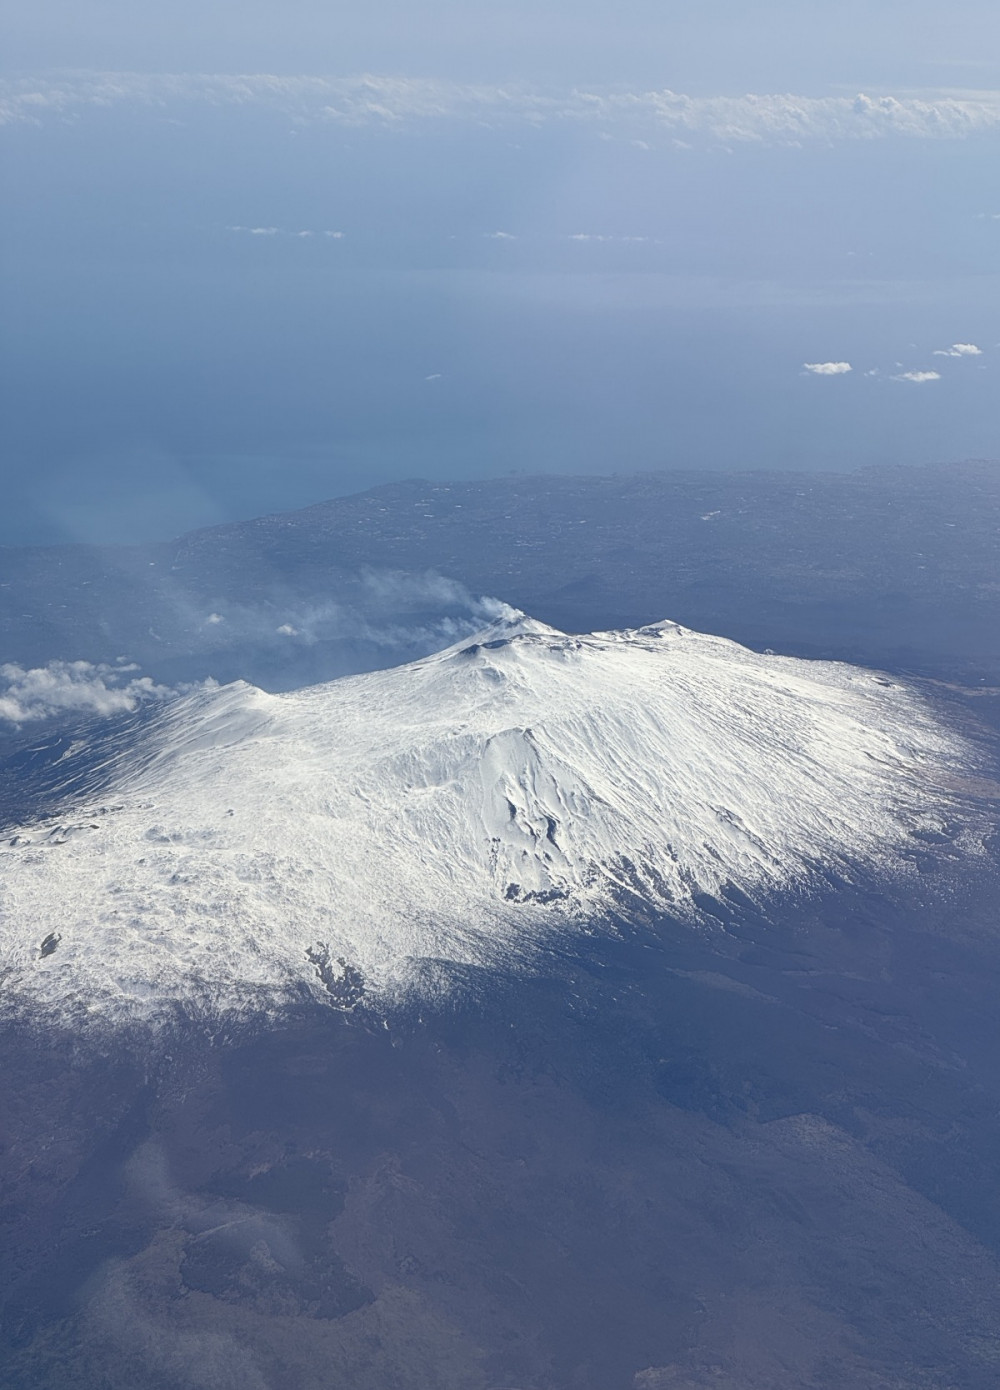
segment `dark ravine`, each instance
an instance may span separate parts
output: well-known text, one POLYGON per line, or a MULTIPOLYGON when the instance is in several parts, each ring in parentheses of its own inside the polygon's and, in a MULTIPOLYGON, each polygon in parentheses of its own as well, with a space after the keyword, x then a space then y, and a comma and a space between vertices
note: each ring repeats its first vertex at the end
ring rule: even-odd
POLYGON ((985 870, 983 881, 901 902, 860 890, 791 905, 767 922, 734 911, 723 931, 696 934, 663 921, 587 942, 534 977, 508 981, 466 970, 459 1001, 383 1021, 357 1006, 293 1009, 280 1024, 213 1031, 204 1021, 179 1024, 152 1049, 137 1038, 84 1038, 9 1027, 4 1037, 3 1374, 4 1390, 265 1387, 269 1390, 850 1390, 992 1390, 1000 1331, 1000 1214, 994 1173, 1000 1152, 1000 1044, 994 1024, 1000 969, 994 910, 996 876, 985 870))

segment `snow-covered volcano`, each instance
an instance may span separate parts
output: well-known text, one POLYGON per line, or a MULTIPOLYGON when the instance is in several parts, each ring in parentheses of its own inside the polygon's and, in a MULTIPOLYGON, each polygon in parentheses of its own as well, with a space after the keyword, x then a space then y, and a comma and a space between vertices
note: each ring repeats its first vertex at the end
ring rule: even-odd
POLYGON ((129 735, 86 799, 69 814, 10 833, 3 851, 0 923, 7 996, 105 1014, 157 1014, 180 996, 238 1008, 302 987, 350 993, 362 976, 370 993, 385 998, 427 976, 415 966, 430 959, 510 967, 558 933, 589 927, 636 899, 697 924, 698 902, 731 884, 762 904, 774 891, 809 883, 816 871, 896 870, 916 835, 940 831, 954 809, 948 787, 968 752, 915 691, 878 674, 845 666, 767 656, 670 624, 576 637, 519 616, 415 664, 275 696, 241 683, 176 700, 129 735))

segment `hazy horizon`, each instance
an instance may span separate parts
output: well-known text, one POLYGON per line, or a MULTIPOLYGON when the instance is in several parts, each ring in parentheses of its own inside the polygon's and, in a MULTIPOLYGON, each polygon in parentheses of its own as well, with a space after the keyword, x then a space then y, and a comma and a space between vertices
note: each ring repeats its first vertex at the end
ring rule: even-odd
POLYGON ((184 5, 167 21, 117 2, 75 9, 52 0, 13 15, 0 87, 0 131, 9 209, 2 228, 4 508, 0 544, 142 540, 297 506, 403 478, 462 479, 525 472, 613 473, 666 468, 842 468, 1000 456, 995 411, 1000 195, 993 172, 1000 133, 1000 65, 981 58, 1000 19, 979 3, 946 18, 928 4, 840 7, 835 15, 774 0, 753 10, 719 1, 677 18, 636 2, 610 15, 602 5, 378 5, 361 16, 311 5, 184 5))

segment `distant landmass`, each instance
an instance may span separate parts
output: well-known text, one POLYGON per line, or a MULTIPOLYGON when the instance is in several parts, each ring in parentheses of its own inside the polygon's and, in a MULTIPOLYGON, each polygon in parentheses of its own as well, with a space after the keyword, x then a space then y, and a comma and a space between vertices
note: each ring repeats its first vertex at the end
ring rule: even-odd
POLYGON ((172 542, 149 546, 0 549, 0 659, 28 665, 69 658, 110 662, 123 655, 159 679, 244 678, 274 690, 415 657, 443 644, 442 613, 463 618, 468 632, 482 625, 482 615, 434 586, 373 584, 366 571, 437 575, 464 586, 472 596, 490 595, 566 631, 634 627, 664 619, 786 654, 841 659, 973 686, 1000 686, 1000 462, 969 462, 931 467, 868 469, 852 473, 660 473, 615 477, 510 477, 486 482, 393 484, 293 512, 197 531, 172 542), (345 610, 373 616, 370 625, 342 621, 345 610))

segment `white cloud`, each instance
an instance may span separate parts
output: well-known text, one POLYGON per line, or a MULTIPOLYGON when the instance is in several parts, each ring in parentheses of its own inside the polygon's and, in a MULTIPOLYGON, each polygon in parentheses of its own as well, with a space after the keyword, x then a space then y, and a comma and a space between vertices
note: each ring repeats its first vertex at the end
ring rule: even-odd
POLYGON ((487 239, 510 240, 517 239, 515 235, 501 230, 490 233, 485 233, 484 235, 487 239))
POLYGON ((567 239, 578 242, 623 243, 644 243, 650 240, 648 236, 634 235, 625 235, 590 233, 577 233, 569 235, 567 239))
POLYGON ((259 226, 253 227, 231 224, 226 227, 227 231, 259 237, 290 237, 298 239, 312 238, 321 235, 325 238, 337 240, 344 239, 345 233, 337 230, 324 230, 320 233, 311 229, 289 230, 276 226, 259 226))
POLYGON ((82 108, 106 108, 121 104, 143 105, 160 112, 172 104, 198 102, 214 106, 268 106, 298 121, 313 120, 356 126, 370 124, 394 126, 443 120, 487 124, 570 122, 595 127, 598 134, 645 143, 648 136, 663 136, 682 145, 699 138, 713 142, 759 142, 799 144, 805 141, 869 140, 890 137, 953 139, 1000 128, 1000 91, 814 97, 785 94, 695 97, 673 91, 545 90, 514 86, 471 85, 437 80, 363 76, 349 77, 104 73, 78 74, 56 79, 44 75, 0 82, 0 124, 62 118, 82 108))
POLYGON ((828 362, 804 363, 803 365, 806 371, 819 376, 833 376, 846 374, 852 371, 852 366, 849 362, 841 361, 826 361, 828 362))
POLYGON ((955 343, 949 349, 943 350, 935 350, 933 355, 940 356, 958 358, 956 357, 977 356, 982 355, 982 350, 977 345, 970 343, 955 343))
POLYGON ((436 372, 437 373, 432 373, 425 376, 424 380, 429 382, 438 380, 442 378, 442 373, 436 372))
POLYGON ((156 684, 151 678, 132 674, 137 668, 133 666, 96 665, 85 661, 54 661, 43 667, 27 669, 11 662, 0 666, 0 721, 16 725, 68 714, 105 716, 133 711, 144 701, 166 698, 176 692, 169 687, 156 684))
POLYGON ((928 382, 940 380, 941 376, 939 372, 924 370, 912 370, 895 375, 892 379, 896 381, 907 382, 921 384, 928 382))

